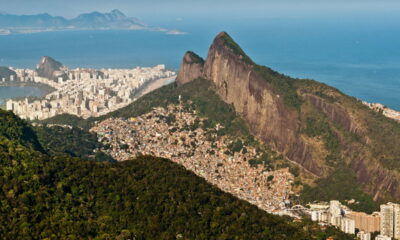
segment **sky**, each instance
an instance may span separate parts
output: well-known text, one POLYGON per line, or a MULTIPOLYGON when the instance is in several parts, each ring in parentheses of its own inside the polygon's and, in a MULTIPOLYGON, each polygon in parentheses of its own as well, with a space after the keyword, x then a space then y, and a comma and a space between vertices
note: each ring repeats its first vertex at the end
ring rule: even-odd
POLYGON ((200 18, 235 17, 277 17, 282 16, 287 17, 308 16, 332 14, 356 14, 368 12, 395 12, 400 10, 400 1, 396 0, 278 0, 200 0, 202 1, 191 0, 83 0, 0 0, 0 11, 15 14, 30 14, 45 13, 71 18, 76 16, 81 13, 94 11, 107 12, 117 8, 130 16, 139 18, 143 20, 165 19, 172 18, 178 19, 198 17, 200 18))

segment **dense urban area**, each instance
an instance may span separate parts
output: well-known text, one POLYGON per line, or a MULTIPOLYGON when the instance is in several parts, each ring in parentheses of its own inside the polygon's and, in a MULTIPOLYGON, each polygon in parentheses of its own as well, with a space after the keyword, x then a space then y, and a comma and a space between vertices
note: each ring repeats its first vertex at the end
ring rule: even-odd
POLYGON ((211 129, 214 133, 207 132, 202 129, 203 119, 199 119, 195 113, 183 111, 179 107, 170 105, 167 109, 157 108, 151 112, 140 117, 126 120, 110 118, 96 125, 92 130, 98 134, 99 140, 108 147, 105 151, 119 161, 128 160, 133 156, 150 155, 168 158, 209 181, 221 189, 258 206, 262 209, 272 213, 283 213, 291 191, 291 185, 293 178, 287 168, 269 172, 259 165, 253 167, 248 163, 260 157, 256 150, 249 146, 243 146, 241 142, 236 147, 234 141, 225 136, 218 136, 216 131, 224 126, 217 125, 215 129, 211 129))
MULTIPOLYGON (((41 120, 65 113, 78 116, 84 118, 100 116, 116 110, 127 105, 135 100, 135 96, 142 89, 150 83, 158 80, 173 81, 176 74, 172 71, 166 70, 164 65, 160 65, 153 67, 137 67, 133 69, 102 69, 98 70, 90 69, 77 69, 69 70, 65 68, 54 75, 59 76, 54 80, 38 76, 37 71, 26 69, 14 69, 17 75, 10 77, 10 82, 16 81, 24 83, 38 83, 48 85, 56 90, 48 94, 42 99, 30 101, 26 98, 25 100, 8 100, 6 103, 6 109, 11 110, 22 118, 33 120, 41 120)), ((7 82, 4 77, 1 82, 7 82)))

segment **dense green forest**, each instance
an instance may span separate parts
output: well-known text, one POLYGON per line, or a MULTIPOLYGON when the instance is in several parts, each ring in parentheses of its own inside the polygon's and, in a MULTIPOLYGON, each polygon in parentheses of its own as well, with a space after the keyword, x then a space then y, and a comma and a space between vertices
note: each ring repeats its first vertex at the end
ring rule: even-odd
POLYGON ((90 127, 90 122, 82 118, 78 117, 74 115, 66 114, 60 114, 48 119, 46 119, 39 121, 33 121, 35 122, 39 122, 42 124, 55 124, 68 125, 81 128, 88 130, 90 127))
POLYGON ((38 140, 36 135, 32 129, 27 122, 15 116, 12 112, 0 110, 0 136, 4 136, 4 137, 13 141, 18 141, 22 145, 29 148, 40 151, 41 152, 45 152, 38 140))
POLYGON ((37 136, 40 143, 48 153, 52 155, 59 154, 66 154, 72 157, 78 157, 84 159, 93 159, 99 161, 108 161, 112 162, 115 161, 113 158, 98 150, 103 147, 101 143, 98 142, 97 135, 76 127, 68 128, 69 127, 53 126, 49 127, 45 125, 39 126, 33 128, 37 136))
POLYGON ((295 222, 290 218, 270 215, 250 204, 221 191, 182 167, 165 159, 146 156, 120 163, 99 162, 57 155, 52 157, 34 149, 38 142, 32 130, 26 123, 8 112, 0 111, 0 194, 0 235, 4 239, 326 239, 329 235, 341 240, 353 238, 331 227, 322 231, 318 225, 309 221, 295 222))

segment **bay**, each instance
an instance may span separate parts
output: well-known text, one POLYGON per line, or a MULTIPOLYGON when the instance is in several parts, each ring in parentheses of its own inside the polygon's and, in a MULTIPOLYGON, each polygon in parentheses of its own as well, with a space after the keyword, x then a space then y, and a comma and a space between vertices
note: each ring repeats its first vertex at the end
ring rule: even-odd
POLYGON ((355 16, 339 19, 334 17, 317 19, 311 18, 252 18, 222 19, 217 18, 191 19, 183 21, 165 21, 165 27, 179 29, 189 33, 185 35, 169 35, 159 32, 137 31, 78 31, 0 36, 0 65, 34 69, 41 56, 50 56, 70 67, 113 68, 129 68, 137 66, 153 66, 157 64, 166 64, 168 68, 178 70, 182 57, 187 50, 194 51, 203 57, 207 55, 208 48, 216 34, 221 31, 227 31, 242 47, 255 62, 268 66, 292 77, 313 79, 330 85, 350 95, 369 102, 379 102, 394 109, 400 110, 400 46, 400 16, 390 16, 381 15, 372 17, 368 16, 355 16))

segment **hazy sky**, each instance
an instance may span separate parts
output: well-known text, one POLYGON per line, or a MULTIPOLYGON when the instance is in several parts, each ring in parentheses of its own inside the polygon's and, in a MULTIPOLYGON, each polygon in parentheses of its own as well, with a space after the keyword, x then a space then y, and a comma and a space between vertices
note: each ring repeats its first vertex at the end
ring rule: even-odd
POLYGON ((145 20, 153 18, 174 17, 231 17, 272 16, 274 17, 282 15, 287 16, 295 15, 320 14, 339 14, 367 12, 390 11, 400 11, 400 1, 396 0, 278 0, 274 1, 270 0, 203 0, 199 1, 193 0, 0 0, 0 11, 18 14, 31 14, 47 12, 53 15, 59 15, 67 17, 74 17, 79 14, 84 12, 97 11, 105 12, 114 9, 119 9, 130 16, 135 16, 145 20))

